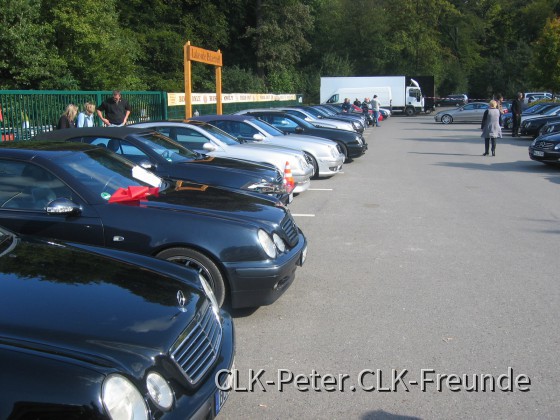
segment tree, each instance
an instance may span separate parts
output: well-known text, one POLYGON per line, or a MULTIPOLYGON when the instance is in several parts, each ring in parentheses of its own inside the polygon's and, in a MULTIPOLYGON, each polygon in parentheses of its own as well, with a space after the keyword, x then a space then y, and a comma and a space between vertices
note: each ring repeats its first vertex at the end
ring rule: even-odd
POLYGON ((560 17, 548 19, 540 36, 534 44, 536 50, 533 82, 535 87, 539 87, 556 92, 560 92, 560 17))
POLYGON ((54 33, 51 26, 42 24, 40 5, 40 0, 4 0, 0 12, 0 80, 0 89, 71 89, 77 87, 77 81, 70 73, 63 58, 59 56, 57 51, 50 42, 53 38, 54 33))
POLYGON ((295 83, 289 73, 295 74, 297 66, 301 61, 302 55, 309 51, 311 46, 306 37, 313 25, 310 7, 297 0, 256 0, 255 4, 256 16, 256 25, 247 29, 244 36, 250 39, 255 50, 258 72, 261 77, 272 75, 274 80, 272 90, 280 89, 284 90, 295 83))
POLYGON ((42 15, 52 28, 55 34, 54 43, 60 55, 65 61, 72 74, 79 82, 79 88, 86 90, 110 90, 115 89, 130 90, 147 88, 137 63, 140 50, 134 34, 130 29, 122 28, 119 24, 114 0, 107 0, 103 2, 92 0, 67 0, 63 2, 56 0, 44 0, 42 15))

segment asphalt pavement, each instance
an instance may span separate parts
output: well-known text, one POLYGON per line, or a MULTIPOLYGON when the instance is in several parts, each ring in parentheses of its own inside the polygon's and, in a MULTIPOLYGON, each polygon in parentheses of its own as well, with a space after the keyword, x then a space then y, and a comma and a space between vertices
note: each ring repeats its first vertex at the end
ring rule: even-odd
POLYGON ((289 208, 310 242, 306 264, 298 269, 296 281, 276 303, 254 311, 235 311, 237 383, 219 417, 225 419, 400 419, 486 418, 495 419, 560 418, 559 377, 560 309, 560 169, 529 160, 527 149, 531 139, 505 137, 498 141, 496 157, 483 157, 484 147, 478 124, 436 124, 431 114, 409 118, 396 116, 365 132, 370 147, 365 155, 344 166, 343 172, 329 179, 312 181, 311 189, 297 196, 289 208))

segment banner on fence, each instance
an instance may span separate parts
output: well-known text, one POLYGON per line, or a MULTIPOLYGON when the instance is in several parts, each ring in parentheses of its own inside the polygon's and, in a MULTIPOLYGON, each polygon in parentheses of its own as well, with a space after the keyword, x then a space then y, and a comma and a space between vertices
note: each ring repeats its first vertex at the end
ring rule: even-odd
MULTIPOLYGON (((222 94, 222 103, 253 102, 287 101, 288 101, 297 99, 295 94, 258 94, 236 93, 229 94, 222 94)), ((191 93, 192 105, 213 104, 217 103, 216 93, 191 93)), ((167 93, 168 99, 168 106, 176 106, 185 105, 185 93, 167 93)))

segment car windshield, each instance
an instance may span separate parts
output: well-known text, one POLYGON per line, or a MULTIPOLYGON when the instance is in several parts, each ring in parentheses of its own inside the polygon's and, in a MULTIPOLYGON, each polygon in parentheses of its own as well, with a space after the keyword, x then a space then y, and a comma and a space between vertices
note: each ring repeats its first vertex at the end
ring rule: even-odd
POLYGON ((314 108, 310 107, 305 109, 306 111, 307 112, 312 115, 320 118, 325 116, 326 115, 322 113, 318 110, 314 108))
POLYGON ((157 153, 164 157, 167 161, 176 163, 177 162, 191 161, 200 157, 200 154, 196 153, 167 137, 160 134, 153 133, 149 134, 136 136, 137 139, 157 153))
POLYGON ((164 183, 159 177, 104 149, 94 149, 77 153, 68 153, 58 159, 57 162, 67 173, 94 196, 99 197, 104 200, 108 200, 119 188, 126 188, 130 186, 163 187, 164 183))
POLYGON ((251 120, 252 123, 267 133, 273 136, 284 136, 285 134, 280 130, 279 130, 275 127, 259 119, 255 118, 255 119, 251 120))
POLYGON ((531 106, 523 111, 524 114, 531 114, 539 112, 539 111, 548 106, 550 105, 545 103, 541 103, 539 104, 538 104, 531 106))
POLYGON ((211 134, 218 139, 224 143, 228 145, 239 145, 241 142, 234 137, 230 135, 222 130, 210 124, 206 124, 201 128, 205 131, 211 134))

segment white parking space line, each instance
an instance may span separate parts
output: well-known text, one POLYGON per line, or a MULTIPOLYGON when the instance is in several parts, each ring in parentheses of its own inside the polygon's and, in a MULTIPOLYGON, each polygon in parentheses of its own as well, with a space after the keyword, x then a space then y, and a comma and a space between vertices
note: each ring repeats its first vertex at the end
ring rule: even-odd
POLYGON ((295 217, 315 217, 315 214, 296 214, 292 213, 292 216, 295 217))
POLYGON ((308 188, 307 192, 308 191, 333 191, 333 190, 331 187, 330 189, 328 188, 323 189, 319 188, 308 188))

